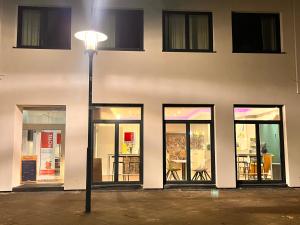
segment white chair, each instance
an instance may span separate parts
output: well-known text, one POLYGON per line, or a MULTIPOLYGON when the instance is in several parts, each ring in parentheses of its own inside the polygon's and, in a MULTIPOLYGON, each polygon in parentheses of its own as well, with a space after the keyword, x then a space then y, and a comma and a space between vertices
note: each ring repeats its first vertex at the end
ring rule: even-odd
POLYGON ((192 150, 192 165, 196 165, 198 166, 194 169, 193 170, 195 173, 191 180, 195 181, 199 180, 202 181, 206 181, 211 180, 211 176, 209 174, 211 159, 210 155, 210 151, 204 150, 192 150))

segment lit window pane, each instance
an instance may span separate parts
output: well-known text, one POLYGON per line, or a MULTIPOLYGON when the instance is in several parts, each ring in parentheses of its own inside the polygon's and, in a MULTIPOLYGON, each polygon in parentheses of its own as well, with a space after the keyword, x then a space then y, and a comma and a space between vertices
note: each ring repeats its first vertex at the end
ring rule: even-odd
POLYGON ((23 123, 26 124, 65 124, 65 111, 47 110, 23 110, 23 123))
POLYGON ((211 120, 211 108, 209 107, 166 107, 165 110, 165 120, 211 120))
POLYGON ((139 107, 99 107, 94 110, 94 120, 141 120, 141 108, 139 107))
POLYGON ((235 120, 271 120, 276 121, 280 120, 280 109, 278 108, 256 108, 240 107, 236 107, 234 110, 234 114, 235 120))

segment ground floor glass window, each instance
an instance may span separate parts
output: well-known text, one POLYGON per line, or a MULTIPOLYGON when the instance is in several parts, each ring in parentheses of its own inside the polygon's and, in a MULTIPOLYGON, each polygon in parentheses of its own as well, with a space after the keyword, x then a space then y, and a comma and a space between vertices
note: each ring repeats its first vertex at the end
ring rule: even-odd
POLYGON ((23 120, 22 143, 21 170, 21 184, 30 183, 64 183, 64 147, 65 125, 65 109, 38 108, 40 109, 31 108, 23 110, 23 120))
POLYGON ((263 183, 284 182, 284 162, 283 139, 283 135, 281 109, 280 107, 251 107, 235 107, 235 128, 236 150, 236 156, 237 180, 241 183, 263 183))
POLYGON ((213 106, 190 106, 164 105, 164 163, 165 173, 164 175, 165 183, 214 183, 214 165, 213 130, 213 106))
POLYGON ((95 108, 94 113, 94 149, 93 172, 93 180, 94 184, 101 183, 116 183, 120 182, 139 183, 142 181, 142 106, 138 105, 122 106, 115 106, 100 106, 95 108))

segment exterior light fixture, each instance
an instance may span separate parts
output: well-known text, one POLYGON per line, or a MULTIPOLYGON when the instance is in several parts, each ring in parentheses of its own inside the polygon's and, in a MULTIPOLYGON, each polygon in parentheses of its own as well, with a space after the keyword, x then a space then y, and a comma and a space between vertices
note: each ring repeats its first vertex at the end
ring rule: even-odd
POLYGON ((104 34, 93 30, 88 30, 86 31, 80 31, 76 33, 75 32, 75 37, 80 40, 84 42, 85 47, 86 51, 97 51, 98 43, 107 40, 107 35, 104 34))
POLYGON ((92 86, 93 76, 93 57, 96 52, 98 47, 98 43, 107 40, 107 35, 93 30, 89 30, 85 31, 80 31, 75 33, 75 37, 80 40, 84 42, 86 53, 88 53, 89 59, 89 73, 88 96, 88 138, 87 157, 86 180, 86 199, 85 212, 90 214, 91 210, 91 193, 92 185, 93 153, 93 143, 92 136, 93 132, 92 121, 93 106, 92 99, 92 90, 93 84, 92 86))

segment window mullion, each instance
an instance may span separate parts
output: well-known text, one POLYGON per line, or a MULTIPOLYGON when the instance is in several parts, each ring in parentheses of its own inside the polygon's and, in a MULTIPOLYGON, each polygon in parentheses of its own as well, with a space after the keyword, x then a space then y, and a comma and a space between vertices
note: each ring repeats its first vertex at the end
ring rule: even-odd
POLYGON ((189 32, 190 34, 189 29, 189 14, 185 14, 185 37, 186 49, 189 50, 190 48, 189 37, 190 35, 189 32))
POLYGON ((45 8, 40 10, 41 14, 40 21, 41 19, 40 24, 40 42, 39 46, 43 48, 47 47, 47 24, 48 10, 45 8))

